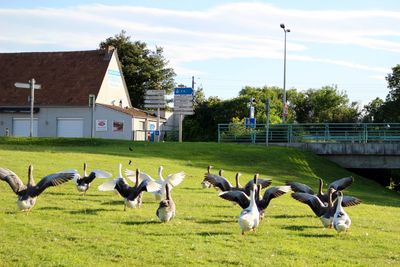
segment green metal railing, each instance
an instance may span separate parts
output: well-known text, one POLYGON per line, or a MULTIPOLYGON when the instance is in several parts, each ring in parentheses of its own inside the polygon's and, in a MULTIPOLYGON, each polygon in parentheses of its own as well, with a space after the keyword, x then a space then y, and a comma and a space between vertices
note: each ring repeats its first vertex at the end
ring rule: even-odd
POLYGON ((336 123, 306 124, 270 124, 268 128, 266 124, 256 124, 254 128, 248 128, 243 124, 237 124, 231 123, 229 124, 218 124, 218 142, 255 143, 285 143, 308 142, 347 142, 358 143, 381 142, 400 142, 400 123, 336 123))

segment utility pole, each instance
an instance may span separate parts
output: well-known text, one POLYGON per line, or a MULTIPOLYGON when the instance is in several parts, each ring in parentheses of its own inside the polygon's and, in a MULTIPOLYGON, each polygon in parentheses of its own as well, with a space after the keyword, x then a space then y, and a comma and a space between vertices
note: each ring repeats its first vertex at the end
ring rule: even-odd
POLYGON ((33 77, 30 81, 29 79, 29 83, 21 83, 17 82, 13 85, 18 88, 22 88, 31 89, 30 106, 30 137, 34 136, 33 135, 33 121, 34 103, 34 93, 35 89, 41 89, 41 85, 39 84, 35 84, 36 81, 33 77))

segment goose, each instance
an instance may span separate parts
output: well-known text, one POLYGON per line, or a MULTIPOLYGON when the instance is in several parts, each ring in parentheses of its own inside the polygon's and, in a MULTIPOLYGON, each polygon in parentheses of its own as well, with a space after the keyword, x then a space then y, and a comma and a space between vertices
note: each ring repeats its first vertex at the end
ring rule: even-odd
POLYGON ((73 172, 76 172, 76 179, 74 179, 76 186, 77 190, 85 195, 91 184, 95 178, 109 178, 113 175, 105 171, 96 169, 91 171, 90 174, 87 174, 87 166, 86 161, 83 166, 83 175, 80 175, 77 170, 73 170, 73 172))
MULTIPOLYGON (((164 166, 160 166, 158 170, 158 174, 159 178, 158 180, 155 180, 149 175, 144 172, 140 172, 140 178, 143 180, 148 180, 152 181, 156 183, 160 186, 160 190, 155 191, 151 192, 154 196, 157 201, 162 201, 160 200, 165 199, 166 192, 165 188, 165 184, 168 183, 169 185, 170 190, 179 185, 183 181, 185 177, 185 173, 183 172, 176 173, 172 174, 170 174, 164 179, 162 175, 163 167, 164 166)), ((129 179, 130 179, 132 171, 128 170, 126 170, 126 174, 128 178, 129 179)))
MULTIPOLYGON (((202 183, 201 181, 202 188, 211 188, 212 186, 212 184, 207 181, 203 179, 202 183)), ((213 166, 209 165, 208 165, 207 169, 207 173, 210 174, 210 171, 213 166)))
MULTIPOLYGON (((286 184, 287 185, 291 186, 292 191, 296 192, 300 192, 307 193, 312 195, 316 195, 323 203, 328 203, 329 194, 329 190, 332 188, 336 191, 341 191, 345 189, 351 185, 354 181, 353 177, 345 177, 340 179, 339 179, 329 184, 326 192, 327 193, 323 192, 323 186, 324 182, 321 178, 317 178, 319 179, 319 189, 317 193, 313 193, 315 192, 307 185, 302 183, 290 181, 287 181, 286 184)), ((332 200, 334 201, 337 197, 337 193, 334 192, 332 196, 332 200)))
MULTIPOLYGON (((262 197, 260 196, 262 187, 262 185, 257 182, 258 174, 254 175, 254 181, 252 185, 256 184, 256 192, 255 199, 260 215, 261 220, 264 216, 265 209, 268 207, 271 200, 278 197, 283 195, 290 191, 290 186, 277 186, 267 189, 262 197)), ((219 197, 237 203, 240 207, 245 208, 249 205, 250 201, 249 196, 245 192, 236 190, 237 191, 227 191, 219 193, 219 197)))
POLYGON ((51 186, 56 186, 64 183, 76 177, 76 173, 58 173, 50 174, 42 178, 38 184, 36 184, 33 178, 33 166, 29 164, 28 171, 28 181, 27 185, 24 185, 20 178, 12 171, 8 169, 4 168, 0 168, 0 179, 8 183, 11 188, 18 197, 17 201, 17 205, 20 211, 30 211, 34 206, 36 202, 37 197, 47 188, 51 186))
POLYGON ((342 206, 343 196, 342 192, 340 190, 338 193, 338 197, 336 211, 333 218, 333 225, 335 229, 338 233, 349 230, 351 224, 351 220, 349 216, 344 210, 342 206))
POLYGON ((174 218, 176 214, 176 207, 174 202, 171 197, 169 182, 165 184, 166 198, 160 201, 159 206, 156 212, 157 217, 159 218, 161 222, 167 222, 174 218))
POLYGON ((259 225, 260 219, 260 214, 258 208, 256 204, 255 199, 256 184, 253 184, 253 187, 250 193, 250 201, 249 206, 242 210, 242 211, 239 217, 239 223, 243 236, 246 232, 251 231, 255 231, 255 228, 259 225))
MULTIPOLYGON (((252 179, 246 184, 244 188, 240 187, 238 187, 239 185, 239 178, 241 174, 237 173, 235 177, 236 182, 236 186, 233 186, 226 178, 219 175, 215 175, 213 174, 207 173, 204 178, 204 181, 206 181, 210 183, 221 191, 223 192, 230 191, 237 191, 237 190, 245 192, 248 195, 250 195, 250 191, 252 190, 254 179, 252 179)), ((258 178, 256 183, 261 184, 262 189, 263 188, 267 187, 272 183, 271 179, 258 178)))
POLYGON ((161 186, 157 183, 150 179, 146 179, 140 180, 140 170, 136 168, 136 185, 133 187, 129 186, 129 185, 123 177, 122 174, 122 165, 123 164, 119 163, 119 168, 118 177, 108 182, 101 184, 98 188, 99 191, 110 191, 114 190, 118 192, 124 199, 124 211, 126 211, 126 207, 132 208, 136 208, 140 206, 140 201, 141 199, 140 194, 144 191, 151 193, 160 190, 161 186))
MULTIPOLYGON (((292 193, 292 197, 300 202, 308 205, 312 210, 317 217, 319 217, 322 223, 325 228, 332 228, 333 219, 338 201, 332 201, 332 196, 335 191, 333 188, 330 188, 328 192, 328 202, 322 202, 320 198, 316 195, 313 195, 308 193, 298 192, 292 193)), ((341 205, 345 206, 345 207, 357 205, 361 203, 360 199, 350 196, 342 197, 341 205)))

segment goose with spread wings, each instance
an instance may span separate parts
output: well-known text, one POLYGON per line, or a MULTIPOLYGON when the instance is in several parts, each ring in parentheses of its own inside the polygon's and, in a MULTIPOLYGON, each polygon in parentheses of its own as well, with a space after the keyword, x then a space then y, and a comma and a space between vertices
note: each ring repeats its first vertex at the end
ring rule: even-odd
MULTIPOLYGON (((338 200, 333 201, 332 198, 333 193, 338 193, 331 187, 328 191, 328 202, 322 202, 320 198, 316 195, 311 194, 307 193, 299 192, 292 193, 292 197, 300 202, 308 205, 317 217, 319 217, 322 223, 325 228, 332 228, 334 215, 338 204, 338 200)), ((361 202, 361 200, 355 197, 351 196, 342 196, 341 202, 341 206, 347 207, 352 206, 359 205, 361 202)))
POLYGON ((49 187, 53 186, 57 186, 77 177, 75 173, 58 173, 50 174, 42 178, 39 183, 36 184, 33 177, 33 166, 29 164, 28 171, 28 182, 26 186, 24 184, 17 174, 10 170, 5 168, 0 168, 0 179, 8 183, 11 188, 18 197, 17 201, 17 205, 20 211, 30 211, 34 206, 36 202, 37 197, 45 190, 49 187))
POLYGON ((87 166, 86 162, 84 162, 83 167, 83 175, 79 174, 79 172, 75 169, 67 170, 61 172, 72 172, 77 174, 74 180, 77 190, 85 195, 94 179, 97 178, 109 178, 113 175, 105 171, 98 169, 91 170, 89 174, 87 172, 87 166))
MULTIPOLYGON (((220 175, 210 174, 212 173, 206 173, 203 181, 207 181, 215 187, 217 187, 220 191, 224 192, 229 191, 241 191, 245 193, 245 194, 249 196, 254 184, 254 179, 251 179, 244 187, 240 187, 239 178, 241 174, 237 173, 235 177, 236 182, 236 186, 234 186, 224 177, 220 175)), ((261 185, 262 189, 267 187, 272 183, 272 179, 258 178, 257 179, 256 183, 261 185)))
MULTIPOLYGON (((161 201, 161 200, 165 199, 166 193, 166 191, 165 186, 167 182, 169 185, 169 190, 171 190, 175 187, 182 183, 185 177, 185 173, 183 171, 181 172, 170 174, 164 179, 163 174, 162 176, 163 166, 159 166, 158 173, 159 179, 156 180, 146 173, 144 172, 140 172, 140 177, 138 177, 142 180, 149 180, 154 182, 158 184, 160 188, 159 190, 150 192, 152 193, 157 201, 161 201)), ((126 169, 125 173, 128 179, 132 179, 132 177, 133 171, 126 169)))
POLYGON ((323 203, 328 203, 329 197, 329 191, 332 187, 334 190, 332 194, 332 201, 336 200, 337 196, 336 190, 337 191, 341 191, 347 188, 352 185, 354 181, 354 177, 345 177, 340 179, 336 180, 329 184, 326 192, 323 191, 324 182, 321 178, 317 178, 319 179, 319 185, 318 192, 316 193, 307 185, 302 183, 291 181, 287 181, 286 184, 287 185, 291 186, 292 191, 297 192, 307 193, 312 195, 316 195, 323 203))
POLYGON ((136 174, 136 183, 134 187, 131 187, 127 182, 122 175, 122 165, 120 162, 119 167, 119 172, 118 177, 108 182, 104 183, 98 187, 99 191, 109 191, 116 190, 124 199, 124 211, 127 207, 132 208, 136 208, 140 206, 140 197, 141 193, 145 191, 151 193, 158 190, 161 188, 159 184, 151 180, 147 179, 139 180, 140 174, 140 170, 136 168, 135 176, 136 174))
MULTIPOLYGON (((265 209, 269 206, 271 200, 280 196, 290 191, 290 186, 275 186, 267 189, 262 197, 260 196, 261 194, 262 184, 258 183, 258 174, 256 174, 251 185, 253 187, 255 184, 255 202, 259 212, 261 220, 264 216, 265 209)), ((243 191, 235 190, 231 191, 226 191, 219 193, 219 197, 236 203, 243 209, 249 206, 251 200, 250 196, 243 191)))

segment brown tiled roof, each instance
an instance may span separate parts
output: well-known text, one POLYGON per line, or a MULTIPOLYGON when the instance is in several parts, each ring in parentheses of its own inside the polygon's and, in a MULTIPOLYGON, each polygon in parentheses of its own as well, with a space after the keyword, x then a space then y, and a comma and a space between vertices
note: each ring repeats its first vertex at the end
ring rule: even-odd
MULTIPOLYGON (((128 114, 136 118, 147 118, 156 119, 157 117, 155 113, 146 112, 146 111, 140 109, 134 108, 124 108, 117 106, 102 104, 97 104, 111 109, 128 114)), ((161 120, 165 120, 165 118, 161 117, 160 118, 161 120)))
POLYGON ((110 58, 105 56, 105 50, 93 50, 91 51, 55 52, 4 53, 0 53, 0 106, 29 106, 28 97, 30 94, 30 89, 23 89, 15 88, 14 83, 19 82, 27 83, 30 79, 34 78, 39 85, 40 83, 43 89, 35 90, 35 106, 77 106, 88 105, 88 98, 89 94, 93 94, 97 95, 109 64, 110 58))

